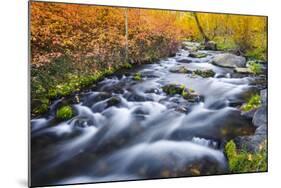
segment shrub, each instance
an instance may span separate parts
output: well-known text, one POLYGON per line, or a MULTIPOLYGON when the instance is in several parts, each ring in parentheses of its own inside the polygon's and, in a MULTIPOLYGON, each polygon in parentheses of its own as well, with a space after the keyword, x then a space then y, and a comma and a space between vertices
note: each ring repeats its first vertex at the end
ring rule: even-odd
POLYGON ((267 153, 266 148, 262 148, 259 152, 255 153, 250 153, 244 150, 242 151, 237 151, 236 145, 232 139, 231 141, 230 141, 226 144, 225 149, 225 153, 228 160, 228 163, 230 172, 235 173, 249 172, 253 172, 266 171, 267 169, 267 153))
POLYGON ((254 95, 252 95, 248 101, 243 106, 242 104, 241 110, 246 111, 250 111, 250 110, 258 108, 261 104, 261 99, 260 95, 256 94, 254 95))
POLYGON ((256 75, 262 73, 262 65, 258 63, 257 63, 254 61, 250 61, 249 63, 248 61, 249 68, 252 73, 256 75))
POLYGON ((61 120, 66 120, 72 118, 74 114, 73 111, 72 107, 70 106, 64 106, 60 108, 59 108, 56 113, 56 117, 61 120))

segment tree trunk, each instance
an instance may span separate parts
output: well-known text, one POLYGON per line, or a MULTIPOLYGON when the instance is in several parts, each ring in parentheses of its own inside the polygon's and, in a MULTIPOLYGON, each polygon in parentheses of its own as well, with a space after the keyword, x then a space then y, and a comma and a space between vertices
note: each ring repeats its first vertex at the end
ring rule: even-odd
POLYGON ((204 42, 205 43, 206 43, 210 40, 209 39, 205 33, 199 21, 197 14, 194 12, 193 14, 197 25, 200 32, 203 38, 204 42))

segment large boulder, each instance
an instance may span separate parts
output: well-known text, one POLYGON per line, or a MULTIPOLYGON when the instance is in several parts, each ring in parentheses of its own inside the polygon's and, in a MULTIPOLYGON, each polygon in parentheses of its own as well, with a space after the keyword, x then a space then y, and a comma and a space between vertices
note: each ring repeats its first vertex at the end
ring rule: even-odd
POLYGON ((259 127, 267 124, 267 107, 265 106, 261 106, 263 107, 258 108, 254 115, 253 119, 252 121, 255 127, 259 127))
POLYGON ((238 56, 233 54, 227 53, 222 53, 224 54, 219 54, 216 56, 214 58, 212 62, 214 64, 218 66, 232 68, 241 67, 245 67, 246 65, 246 58, 241 56, 238 56))
POLYGON ((248 152, 254 153, 258 152, 264 147, 265 147, 266 142, 267 138, 266 134, 266 130, 265 129, 265 133, 261 134, 256 134, 252 136, 241 136, 234 139, 234 141, 236 144, 238 149, 246 150, 248 152))

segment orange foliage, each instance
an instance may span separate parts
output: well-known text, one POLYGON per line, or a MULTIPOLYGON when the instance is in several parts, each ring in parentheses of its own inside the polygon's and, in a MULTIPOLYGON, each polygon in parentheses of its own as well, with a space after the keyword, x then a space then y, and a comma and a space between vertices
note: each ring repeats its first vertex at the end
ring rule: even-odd
MULTIPOLYGON (((54 58, 64 55, 68 55, 78 63, 86 59, 93 59, 100 62, 107 62, 110 66, 114 63, 119 63, 124 61, 125 39, 125 23, 124 8, 116 8, 97 6, 86 6, 67 4, 61 4, 32 2, 31 7, 31 37, 32 63, 40 66, 54 58)), ((161 57, 166 54, 173 53, 177 48, 179 44, 179 39, 182 35, 181 29, 175 26, 178 17, 176 12, 152 10, 133 9, 129 9, 128 13, 129 37, 129 55, 131 62, 147 61, 152 59, 161 57)))

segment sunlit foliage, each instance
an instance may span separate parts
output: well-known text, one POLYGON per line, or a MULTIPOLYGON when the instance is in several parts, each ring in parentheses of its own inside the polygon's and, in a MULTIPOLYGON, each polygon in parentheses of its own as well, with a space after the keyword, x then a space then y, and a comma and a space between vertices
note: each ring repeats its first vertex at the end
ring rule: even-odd
POLYGON ((235 173, 256 172, 266 171, 267 169, 267 157, 266 144, 262 144, 260 151, 259 151, 255 153, 251 153, 244 150, 238 151, 236 147, 236 144, 231 140, 226 144, 225 148, 225 152, 228 160, 228 164, 230 172, 235 173))

